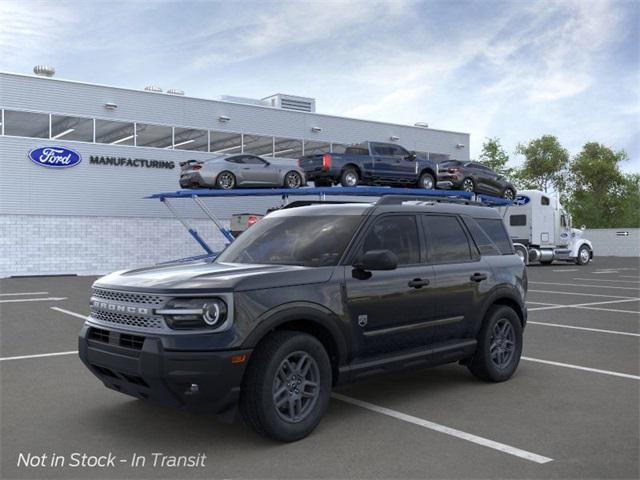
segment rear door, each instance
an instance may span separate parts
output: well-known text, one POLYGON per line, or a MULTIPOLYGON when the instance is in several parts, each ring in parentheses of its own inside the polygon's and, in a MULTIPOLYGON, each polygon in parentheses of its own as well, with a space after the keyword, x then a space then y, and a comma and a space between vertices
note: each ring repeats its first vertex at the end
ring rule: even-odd
POLYGON ((477 314, 480 310, 483 293, 487 288, 492 273, 490 267, 483 261, 460 218, 455 215, 423 215, 421 219, 428 246, 429 262, 433 265, 436 279, 435 289, 436 301, 436 320, 441 323, 439 330, 439 340, 449 340, 474 337, 477 327, 477 314))
POLYGON ((399 260, 398 268, 391 271, 372 271, 364 278, 354 273, 353 267, 347 266, 345 272, 345 294, 347 311, 355 338, 359 339, 357 356, 364 357, 393 352, 426 345, 430 333, 429 324, 435 313, 435 298, 431 287, 435 280, 433 267, 424 264, 424 250, 419 233, 418 218, 412 214, 389 214, 375 218, 362 234, 356 244, 352 264, 365 252, 370 250, 387 249, 395 253, 399 260))
POLYGON ((371 151, 374 164, 374 170, 373 174, 374 178, 379 178, 387 180, 393 177, 394 173, 394 165, 396 161, 396 157, 393 155, 393 151, 388 144, 371 143, 371 151))

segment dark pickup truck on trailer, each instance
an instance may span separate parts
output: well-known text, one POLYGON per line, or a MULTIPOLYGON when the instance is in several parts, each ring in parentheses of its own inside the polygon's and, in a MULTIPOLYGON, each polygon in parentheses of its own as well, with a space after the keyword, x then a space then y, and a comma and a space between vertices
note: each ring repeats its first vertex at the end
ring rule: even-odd
POLYGON ((256 223, 216 258, 112 273, 94 282, 90 304, 90 314, 79 336, 79 356, 87 367, 108 387, 122 393, 175 406, 220 413, 234 412, 238 401, 243 418, 256 432, 285 442, 304 438, 317 426, 328 407, 332 387, 382 372, 455 362, 465 365, 475 376, 495 383, 509 379, 517 368, 522 350, 522 334, 527 318, 525 303, 527 280, 524 262, 515 254, 501 218, 494 208, 447 203, 410 201, 405 197, 384 197, 376 203, 317 205, 277 210, 256 223))
POLYGON ((299 165, 304 171, 308 181, 313 181, 317 187, 330 186, 338 183, 345 187, 353 187, 360 185, 411 186, 427 189, 436 189, 438 170, 437 163, 411 152, 396 144, 369 142, 348 146, 343 154, 333 153, 316 154, 303 157, 299 160, 299 165))

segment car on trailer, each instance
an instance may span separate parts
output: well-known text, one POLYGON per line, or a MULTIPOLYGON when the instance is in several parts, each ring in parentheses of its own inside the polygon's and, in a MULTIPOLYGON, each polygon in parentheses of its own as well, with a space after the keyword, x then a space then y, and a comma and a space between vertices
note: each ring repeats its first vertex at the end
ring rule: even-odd
MULTIPOLYGON (((236 239, 219 256, 117 272, 98 279, 92 287, 89 315, 79 336, 79 358, 106 386, 121 393, 177 407, 231 415, 237 404, 246 423, 260 434, 282 441, 297 441, 312 432, 327 411, 332 387, 385 372, 459 362, 478 378, 492 382, 507 381, 517 370, 523 346, 523 332, 527 318, 525 299, 527 284, 526 268, 514 251, 498 210, 446 194, 401 196, 393 189, 354 189, 324 188, 320 194, 385 195, 374 203, 289 205, 266 216, 236 239)), ((165 202, 176 197, 197 199, 197 193, 177 192, 153 196, 165 202)), ((204 191, 209 197, 227 192, 204 191)))
POLYGON ((255 155, 245 154, 235 154, 231 155, 222 155, 206 160, 191 160, 180 163, 181 170, 179 183, 181 188, 217 188, 227 190, 240 187, 282 187, 294 189, 306 186, 306 181, 304 171, 298 167, 295 160, 282 158, 266 158, 255 155))
POLYGON ((506 177, 487 166, 479 162, 472 161, 446 160, 439 163, 438 180, 439 188, 448 188, 503 197, 504 199, 513 200, 516 196, 516 188, 506 177))

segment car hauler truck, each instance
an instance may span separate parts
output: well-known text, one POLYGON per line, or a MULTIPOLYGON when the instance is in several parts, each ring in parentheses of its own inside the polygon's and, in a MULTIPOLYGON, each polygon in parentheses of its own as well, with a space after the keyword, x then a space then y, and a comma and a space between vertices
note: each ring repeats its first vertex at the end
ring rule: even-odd
POLYGON ((561 205, 559 199, 537 190, 527 190, 519 192, 512 205, 505 207, 499 207, 502 211, 503 218, 514 244, 516 251, 527 264, 537 262, 544 264, 550 264, 555 260, 573 262, 582 265, 588 264, 593 258, 593 247, 589 240, 582 238, 584 231, 584 226, 580 229, 572 228, 570 216, 561 205))

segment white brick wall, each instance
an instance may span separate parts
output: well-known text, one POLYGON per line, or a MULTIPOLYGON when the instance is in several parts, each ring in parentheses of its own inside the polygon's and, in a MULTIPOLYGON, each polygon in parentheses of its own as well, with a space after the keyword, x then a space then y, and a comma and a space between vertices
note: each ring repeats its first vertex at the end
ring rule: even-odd
MULTIPOLYGON (((177 220, 164 218, 55 216, 15 215, 0 215, 0 278, 15 275, 79 274, 103 274, 116 270, 151 265, 160 262, 205 253, 177 220)), ((191 224, 215 251, 224 247, 224 240, 211 221, 193 220, 191 224)))
POLYGON ((640 229, 636 228, 618 228, 614 229, 586 229, 583 237, 592 242, 595 256, 640 257, 640 229), (628 235, 617 235, 624 232, 628 232, 628 235))

